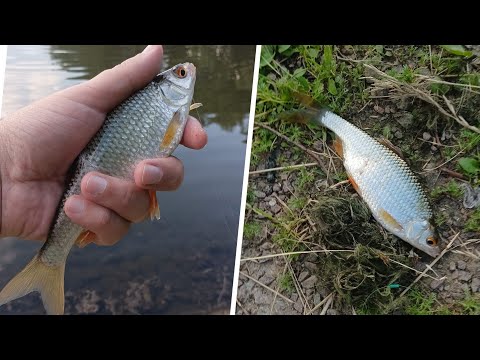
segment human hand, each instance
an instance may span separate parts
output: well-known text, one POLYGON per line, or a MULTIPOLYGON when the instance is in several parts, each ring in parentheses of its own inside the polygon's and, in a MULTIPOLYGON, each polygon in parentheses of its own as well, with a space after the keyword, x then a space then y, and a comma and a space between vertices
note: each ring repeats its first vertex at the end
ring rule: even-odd
MULTIPOLYGON (((55 93, 15 112, 0 121, 0 237, 11 236, 37 240, 46 240, 65 186, 68 171, 75 159, 102 125, 107 113, 136 91, 144 87, 160 70, 163 51, 162 46, 149 46, 141 53, 83 83, 55 93)), ((168 191, 178 189, 183 179, 183 166, 181 161, 172 157, 145 160, 138 164, 135 170, 135 183, 94 172, 89 173, 82 179, 81 194, 70 197, 65 204, 64 210, 72 221, 96 234, 94 242, 100 245, 112 245, 125 235, 132 223, 140 221, 146 217, 150 203, 148 190, 168 191)), ((207 144, 207 136, 198 120, 190 116, 185 129, 181 144, 192 149, 201 149, 207 144)))

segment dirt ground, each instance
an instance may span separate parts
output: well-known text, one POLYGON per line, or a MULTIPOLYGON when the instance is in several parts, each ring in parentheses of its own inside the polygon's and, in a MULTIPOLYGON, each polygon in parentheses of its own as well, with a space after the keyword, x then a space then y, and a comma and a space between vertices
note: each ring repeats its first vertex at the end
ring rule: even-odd
MULTIPOLYGON (((252 161, 242 250, 236 314, 480 314, 480 245, 478 207, 467 208, 469 200, 467 186, 474 188, 479 185, 478 172, 466 173, 457 161, 462 158, 478 158, 480 138, 473 130, 466 133, 465 127, 442 114, 431 104, 414 96, 394 97, 396 89, 382 88, 382 81, 375 81, 367 68, 357 75, 368 96, 349 104, 348 108, 336 112, 377 139, 386 138, 400 153, 415 173, 425 189, 434 213, 434 220, 445 251, 435 260, 387 232, 375 222, 359 197, 346 180, 341 160, 332 149, 331 135, 323 130, 303 127, 298 130, 299 125, 282 126, 275 117, 291 105, 278 109, 264 105, 259 109, 260 101, 282 91, 271 84, 283 82, 278 65, 276 75, 267 67, 263 68, 264 81, 274 80, 264 93, 259 84, 259 93, 256 122, 266 125, 286 136, 288 140, 265 134, 271 130, 255 126, 253 145, 263 149, 257 152, 252 148, 256 161, 252 161), (306 152, 298 148, 299 143, 322 159, 327 175, 306 152), (297 169, 286 166, 308 164, 297 169)), ((435 75, 439 78, 454 82, 460 77, 460 68, 442 73, 434 64, 427 73, 422 67, 420 56, 411 56, 412 50, 385 46, 394 56, 380 56, 376 69, 412 69, 415 74, 435 75)), ((469 119, 471 125, 480 125, 480 95, 467 96, 465 91, 448 90, 445 94, 458 113, 469 119)), ((346 72, 367 63, 371 56, 366 48, 350 50, 334 47, 334 60, 347 63, 346 72)), ((277 50, 274 60, 283 65, 292 73, 303 67, 309 72, 308 58, 300 51, 285 59, 277 50)), ((473 73, 478 73, 478 63, 474 55, 460 64, 473 73)), ((433 54, 446 57, 443 49, 434 47, 430 49, 430 63, 433 54)), ((315 60, 322 62, 322 48, 315 60)), ((310 85, 316 80, 306 76, 310 85)), ((418 86, 415 79, 408 84, 418 86)))

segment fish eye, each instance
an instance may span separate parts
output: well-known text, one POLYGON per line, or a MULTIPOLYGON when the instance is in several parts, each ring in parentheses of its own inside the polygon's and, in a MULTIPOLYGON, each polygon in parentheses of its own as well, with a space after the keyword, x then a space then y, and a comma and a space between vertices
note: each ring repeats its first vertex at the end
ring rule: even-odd
POLYGON ((180 66, 175 69, 175 74, 180 78, 185 78, 187 74, 187 72, 184 66, 180 66))
POLYGON ((438 243, 437 239, 434 239, 436 238, 430 236, 430 237, 427 238, 426 243, 431 246, 436 246, 438 243))

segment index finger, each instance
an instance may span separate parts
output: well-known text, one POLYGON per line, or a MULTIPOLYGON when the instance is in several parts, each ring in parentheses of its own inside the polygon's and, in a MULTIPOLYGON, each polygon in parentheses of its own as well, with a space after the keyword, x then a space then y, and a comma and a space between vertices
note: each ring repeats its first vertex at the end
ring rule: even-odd
POLYGON ((181 144, 189 148, 194 149, 202 149, 206 145, 208 141, 208 137, 206 132, 203 128, 199 121, 195 117, 189 116, 186 124, 181 142, 181 144))

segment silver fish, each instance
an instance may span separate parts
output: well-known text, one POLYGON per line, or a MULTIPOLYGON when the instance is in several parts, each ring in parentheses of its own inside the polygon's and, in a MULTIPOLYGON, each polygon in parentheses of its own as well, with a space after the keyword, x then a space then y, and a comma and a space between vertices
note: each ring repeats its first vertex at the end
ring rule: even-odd
POLYGON ((415 176, 403 159, 363 131, 339 116, 327 110, 323 110, 312 119, 317 123, 333 131, 337 136, 335 147, 338 153, 343 157, 344 165, 350 181, 355 189, 367 204, 376 220, 387 230, 400 238, 433 257, 439 256, 440 251, 434 228, 431 223, 432 217, 432 212, 424 192, 415 176))
MULTIPOLYGON (((74 243, 80 244, 93 235, 78 225, 72 223, 63 210, 66 199, 71 196, 80 193, 81 180, 89 171, 97 171, 109 175, 132 180, 135 167, 141 160, 159 157, 168 157, 176 148, 181 140, 188 116, 196 78, 196 67, 189 62, 175 66, 159 74, 145 87, 131 96, 108 114, 103 125, 79 156, 72 180, 64 193, 58 208, 56 217, 46 242, 29 264, 6 285, 0 293, 0 306, 34 291, 40 292, 44 306, 48 314, 64 314, 64 273, 66 260, 74 243)), ((160 214, 155 191, 150 191, 150 218, 159 218, 160 214)))

